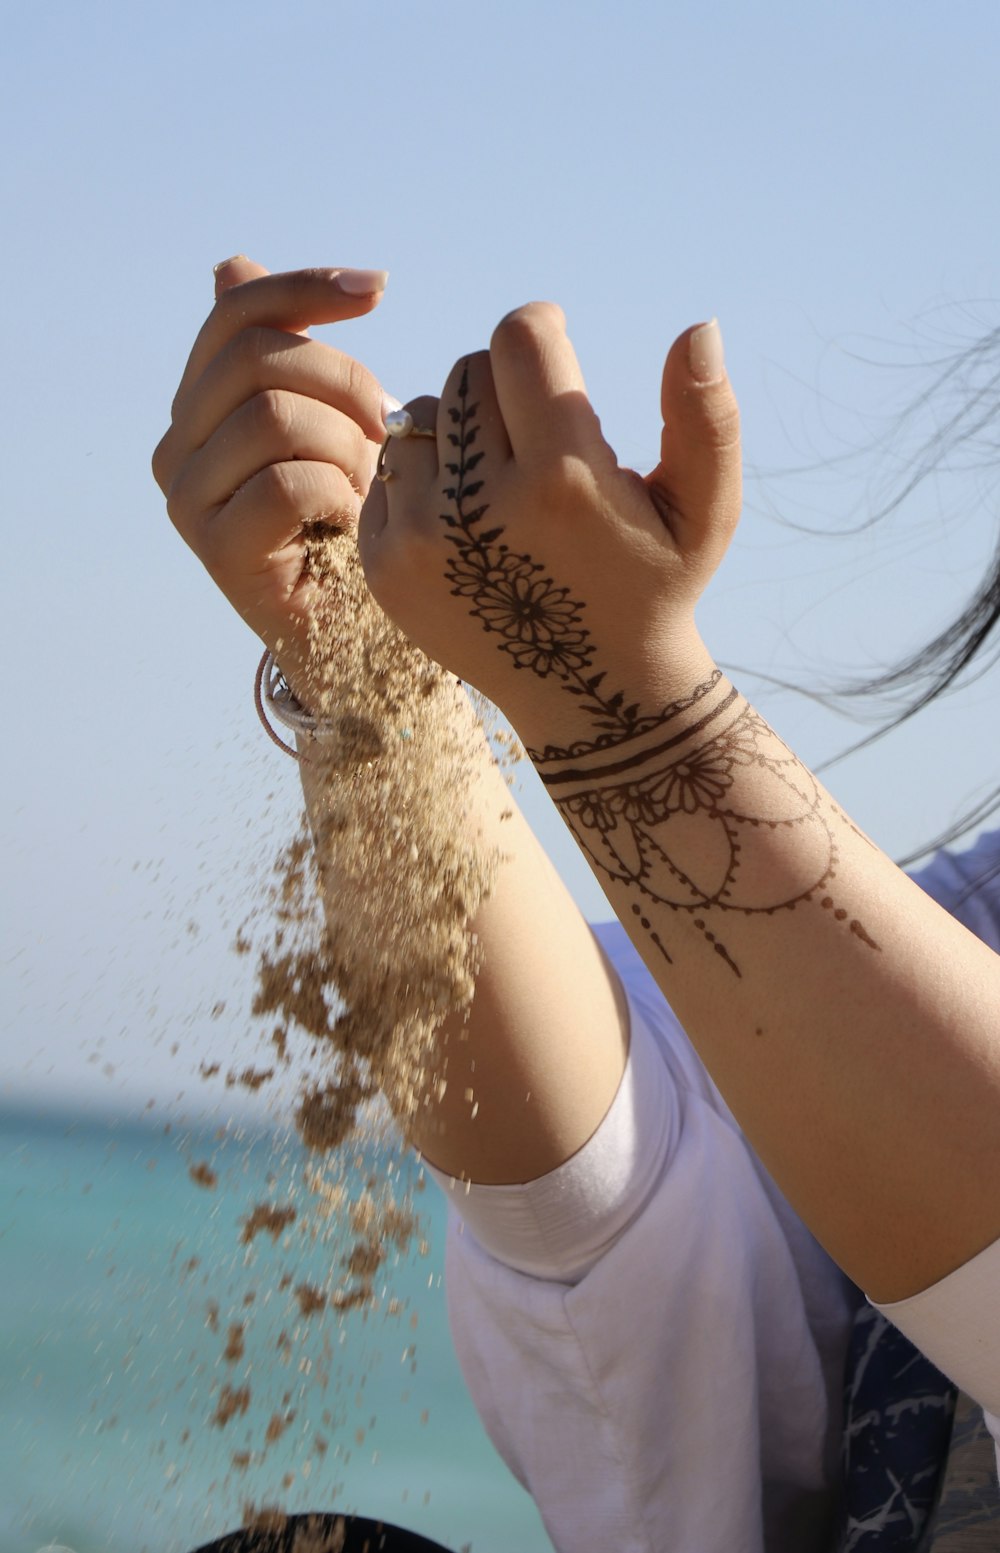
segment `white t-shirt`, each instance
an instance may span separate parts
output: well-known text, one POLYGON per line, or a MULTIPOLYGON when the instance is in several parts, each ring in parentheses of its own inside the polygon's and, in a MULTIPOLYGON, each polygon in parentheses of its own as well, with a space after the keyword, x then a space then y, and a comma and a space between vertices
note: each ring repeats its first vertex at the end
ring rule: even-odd
MULTIPOLYGON (((858 1294, 814 1240, 763 1170, 623 929, 615 922, 595 929, 626 987, 631 1019, 631 1045, 625 1076, 607 1117, 583 1149, 553 1173, 523 1186, 463 1186, 435 1173, 451 1204, 447 1265, 449 1308, 455 1347, 475 1404, 498 1451, 533 1497, 559 1553, 817 1553, 825 1547, 837 1493, 843 1361, 858 1294)), ((1000 1243, 932 1289, 886 1310, 921 1348, 991 1412, 1000 1414, 1000 1347, 994 1338, 1000 1243)), ((918 882, 995 947, 1000 947, 1000 832, 960 859, 939 857, 918 882), (992 881, 963 901, 968 880, 994 869, 992 881)))

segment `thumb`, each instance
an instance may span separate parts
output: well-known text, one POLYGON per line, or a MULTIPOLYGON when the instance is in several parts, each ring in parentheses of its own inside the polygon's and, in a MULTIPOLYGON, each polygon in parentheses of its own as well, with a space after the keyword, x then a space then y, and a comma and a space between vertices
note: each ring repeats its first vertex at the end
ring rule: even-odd
POLYGON ((670 348, 664 368, 661 391, 662 434, 660 463, 646 478, 646 485, 682 553, 719 563, 737 524, 741 505, 741 456, 738 406, 726 373, 721 335, 716 319, 685 331, 670 348))
POLYGON ((267 269, 251 260, 247 256, 240 254, 227 259, 214 266, 215 286, 215 294, 216 300, 226 291, 249 280, 263 277, 269 274, 267 269))

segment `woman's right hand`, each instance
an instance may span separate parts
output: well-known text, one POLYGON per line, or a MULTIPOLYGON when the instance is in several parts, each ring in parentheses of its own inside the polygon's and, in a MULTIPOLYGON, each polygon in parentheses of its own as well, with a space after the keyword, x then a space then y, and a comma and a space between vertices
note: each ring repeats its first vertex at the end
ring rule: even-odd
POLYGON ((241 255, 218 266, 215 305, 196 339, 172 407, 171 425, 153 455, 153 471, 173 522, 230 602, 274 653, 302 698, 307 698, 308 621, 313 585, 306 566, 306 536, 315 524, 352 532, 373 475, 388 402, 377 379, 356 360, 307 336, 308 326, 362 316, 379 303, 386 279, 384 271, 318 269, 273 275, 241 255))

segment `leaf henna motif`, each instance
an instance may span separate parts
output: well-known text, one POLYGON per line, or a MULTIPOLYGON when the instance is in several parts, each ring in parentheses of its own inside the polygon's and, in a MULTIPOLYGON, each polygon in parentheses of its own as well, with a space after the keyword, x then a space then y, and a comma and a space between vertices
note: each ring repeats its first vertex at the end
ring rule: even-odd
POLYGON ((604 695, 605 670, 593 671, 598 651, 584 623, 585 605, 547 575, 543 565, 501 543, 503 526, 483 527, 489 509, 476 421, 477 404, 469 402, 469 370, 466 362, 458 387, 458 405, 449 408, 455 459, 445 466, 455 481, 442 491, 451 509, 441 514, 454 553, 449 555, 445 578, 516 668, 559 680, 589 724, 591 734, 565 749, 550 746, 529 753, 548 790, 597 871, 642 895, 630 909, 668 962, 672 957, 647 913, 652 906, 686 913, 706 942, 737 977, 742 971, 709 921, 709 913, 774 913, 819 898, 821 906, 873 950, 879 947, 860 924, 826 892, 839 862, 828 806, 815 782, 718 670, 685 697, 653 713, 643 713, 620 692, 604 695), (781 828, 798 833, 786 860, 781 898, 775 898, 754 835, 781 828), (753 767, 753 811, 741 801, 737 775, 753 767))

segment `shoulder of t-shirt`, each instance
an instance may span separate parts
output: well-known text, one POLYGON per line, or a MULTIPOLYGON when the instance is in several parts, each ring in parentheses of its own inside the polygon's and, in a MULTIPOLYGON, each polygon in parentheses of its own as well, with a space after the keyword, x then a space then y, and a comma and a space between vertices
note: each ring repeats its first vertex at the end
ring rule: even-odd
MULTIPOLYGON (((621 980, 630 999, 639 1003, 648 1017, 650 1010, 672 1024, 677 1021, 667 1001, 621 923, 614 920, 609 922, 591 923, 590 927, 621 980)), ((653 1024, 659 1026, 661 1019, 654 1017, 653 1024)))
POLYGON ((929 895, 992 948, 1000 950, 1000 829, 984 832, 972 846, 963 851, 941 851, 924 867, 911 873, 911 877, 929 895))
POLYGON ((731 1115, 693 1047, 678 1018, 620 922, 590 923, 591 929, 621 980, 631 1007, 637 1010, 659 1047, 675 1086, 698 1094, 731 1122, 731 1115))

